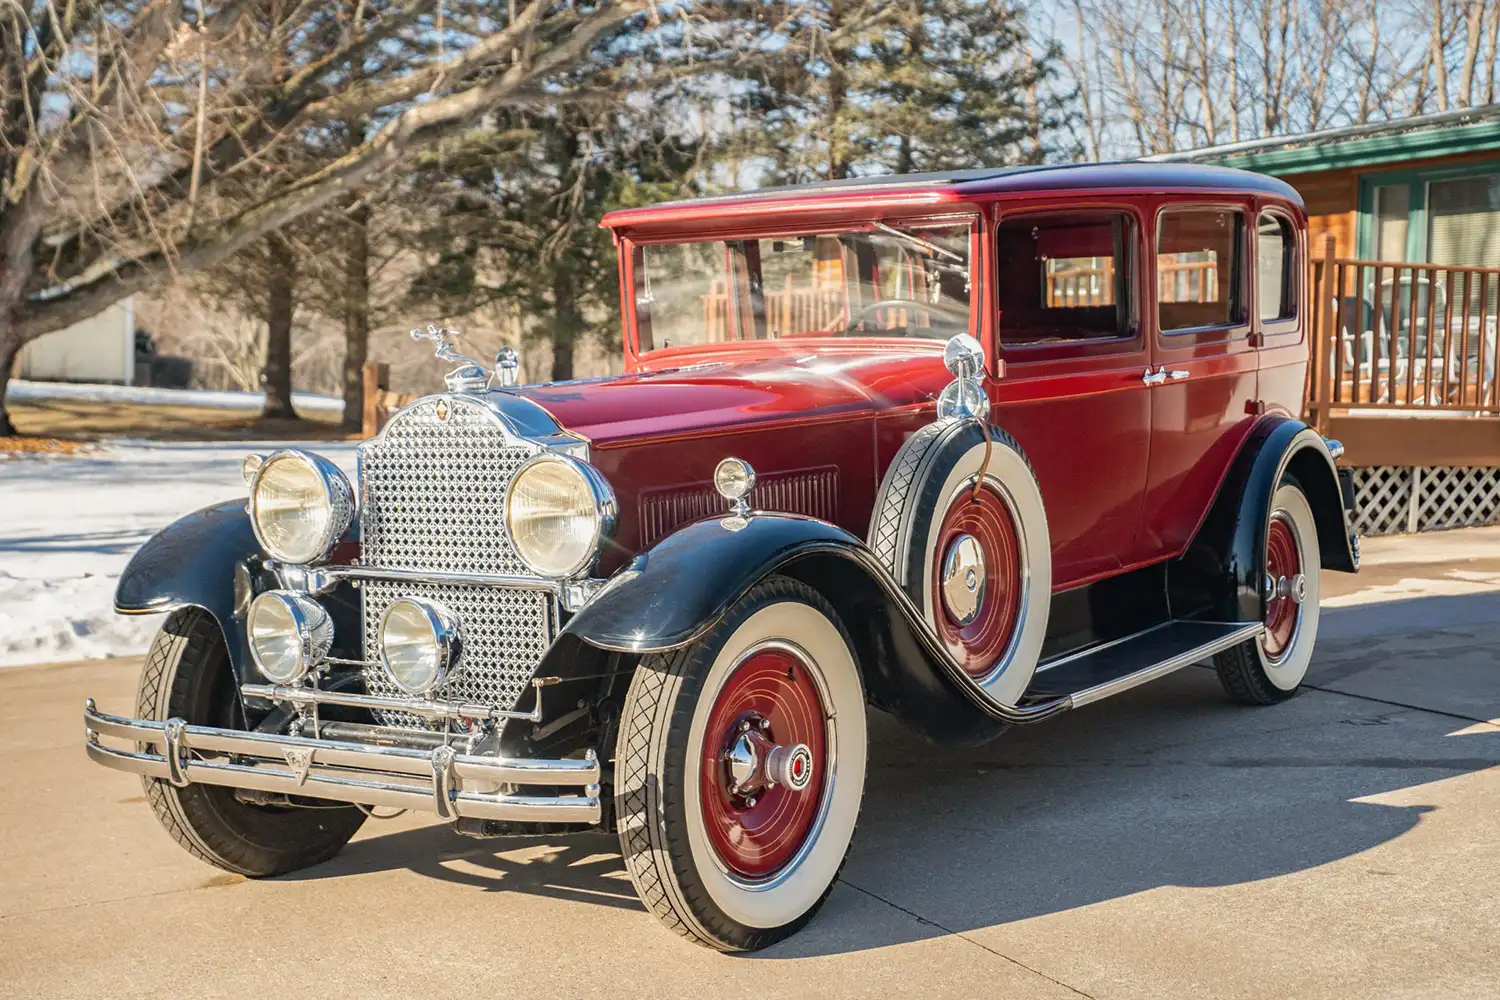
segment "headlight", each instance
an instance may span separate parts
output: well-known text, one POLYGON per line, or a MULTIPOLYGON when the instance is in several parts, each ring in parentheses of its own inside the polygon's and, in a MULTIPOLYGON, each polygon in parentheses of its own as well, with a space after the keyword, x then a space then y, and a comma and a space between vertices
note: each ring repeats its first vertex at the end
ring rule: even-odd
POLYGON ((297 594, 284 591, 269 591, 258 596, 252 603, 248 612, 247 629, 252 658, 262 674, 275 683, 287 684, 298 680, 327 656, 333 637, 332 622, 326 611, 317 603, 297 594))
POLYGON ((520 558, 535 572, 547 578, 566 578, 582 573, 595 558, 601 539, 613 531, 616 507, 612 490, 594 468, 569 457, 549 454, 536 457, 521 468, 512 481, 506 497, 506 528, 520 558))
POLYGON ((378 635, 380 660, 392 681, 401 689, 411 694, 422 694, 440 685, 458 665, 462 652, 462 638, 457 618, 439 605, 419 598, 401 598, 392 602, 382 615, 378 635))
POLYGON ((338 467, 322 457, 299 451, 283 451, 270 456, 254 471, 249 508, 254 532, 263 549, 274 559, 291 564, 310 563, 324 556, 348 529, 354 514, 353 492, 347 479, 338 467))

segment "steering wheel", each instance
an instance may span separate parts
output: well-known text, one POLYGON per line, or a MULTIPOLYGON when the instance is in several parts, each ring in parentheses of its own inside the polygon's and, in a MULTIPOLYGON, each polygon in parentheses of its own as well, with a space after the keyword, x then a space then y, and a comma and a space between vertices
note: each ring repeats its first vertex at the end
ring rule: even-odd
MULTIPOLYGON (((956 319, 967 320, 967 312, 962 313, 942 305, 901 298, 890 298, 877 300, 861 307, 839 335, 844 336, 854 335, 858 327, 862 325, 868 315, 880 309, 891 308, 914 310, 925 310, 943 314, 956 319)), ((896 335, 894 330, 884 331, 882 335, 889 336, 896 335)), ((903 331, 902 336, 908 335, 903 331)))

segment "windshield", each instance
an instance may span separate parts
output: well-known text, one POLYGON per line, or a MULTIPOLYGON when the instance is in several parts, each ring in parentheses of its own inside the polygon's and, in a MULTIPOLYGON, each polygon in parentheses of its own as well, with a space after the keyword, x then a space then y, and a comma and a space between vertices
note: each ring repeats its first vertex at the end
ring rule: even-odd
POLYGON ((949 222, 940 225, 894 228, 877 223, 871 231, 737 240, 637 245, 634 251, 636 317, 641 351, 726 341, 813 336, 871 336, 945 339, 970 330, 970 224, 949 222))

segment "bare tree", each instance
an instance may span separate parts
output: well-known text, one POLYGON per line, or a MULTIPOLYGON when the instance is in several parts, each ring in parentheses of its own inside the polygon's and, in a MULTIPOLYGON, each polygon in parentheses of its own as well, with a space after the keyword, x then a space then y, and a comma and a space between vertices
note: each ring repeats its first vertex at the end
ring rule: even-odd
MULTIPOLYGON (((550 107, 617 101, 621 93, 660 74, 704 73, 779 31, 773 52, 806 42, 782 5, 695 6, 687 43, 680 23, 668 22, 648 0, 518 0, 507 8, 426 0, 208 0, 190 6, 179 0, 0 0, 0 286, 0 400, 17 351, 29 340, 92 315, 117 299, 164 280, 219 264, 292 220, 323 208, 497 108, 550 107), (265 168, 279 150, 344 121, 370 119, 369 135, 324 163, 300 163, 292 177, 265 168), (651 57, 650 33, 669 30, 695 57, 660 66, 651 57), (643 35, 638 59, 602 61, 596 55, 625 34, 643 35)), ((0 410, 0 434, 13 432, 0 410)))

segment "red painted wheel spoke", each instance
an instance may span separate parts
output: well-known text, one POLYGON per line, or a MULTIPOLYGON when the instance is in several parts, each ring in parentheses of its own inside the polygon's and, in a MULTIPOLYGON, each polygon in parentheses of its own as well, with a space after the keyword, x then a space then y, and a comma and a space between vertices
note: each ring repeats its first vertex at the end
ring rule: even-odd
MULTIPOLYGON (((736 874, 752 880, 773 876, 796 856, 815 824, 823 798, 827 759, 827 714, 815 682, 801 661, 786 650, 768 649, 756 653, 739 665, 726 681, 711 710, 706 729, 700 771, 700 794, 703 817, 710 843, 724 865, 736 874), (802 743, 810 750, 812 775, 805 789, 794 791, 778 784, 760 788, 751 796, 734 794, 724 757, 744 732, 741 722, 750 721, 758 745, 792 747, 802 743)), ((760 767, 765 767, 765 753, 760 753, 760 767)))
MULTIPOLYGON (((1267 538, 1266 573, 1274 583, 1293 579, 1302 572, 1296 537, 1290 521, 1284 512, 1277 510, 1270 521, 1267 538)), ((1281 593, 1279 588, 1266 603, 1266 629, 1261 643, 1266 655, 1276 660, 1286 652, 1295 633, 1301 606, 1291 596, 1281 593)))
POLYGON ((1020 619, 1023 570, 1019 528, 1006 501, 988 485, 974 497, 967 489, 949 508, 940 526, 931 575, 933 583, 932 599, 938 631, 970 675, 981 676, 989 671, 1008 649, 1020 619), (965 533, 975 539, 983 555, 985 574, 982 599, 977 615, 966 624, 960 624, 946 610, 941 587, 943 563, 952 543, 965 533))

